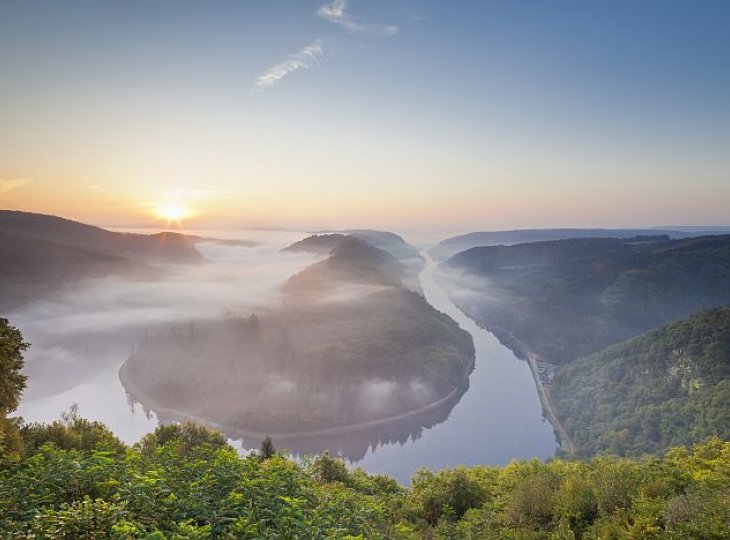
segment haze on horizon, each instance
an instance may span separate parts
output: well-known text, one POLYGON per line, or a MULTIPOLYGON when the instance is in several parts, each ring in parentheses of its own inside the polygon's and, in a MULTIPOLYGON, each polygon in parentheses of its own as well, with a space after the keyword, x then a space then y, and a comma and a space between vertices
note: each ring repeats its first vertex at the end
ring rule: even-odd
POLYGON ((170 0, 100 3, 90 0, 3 2, 0 13, 0 207, 48 213, 102 225, 152 225, 175 215, 196 227, 245 227, 274 225, 296 229, 371 227, 398 230, 436 228, 455 230, 569 226, 725 225, 730 205, 730 4, 718 0, 692 4, 676 1, 588 3, 387 1, 343 0, 245 2, 170 0))

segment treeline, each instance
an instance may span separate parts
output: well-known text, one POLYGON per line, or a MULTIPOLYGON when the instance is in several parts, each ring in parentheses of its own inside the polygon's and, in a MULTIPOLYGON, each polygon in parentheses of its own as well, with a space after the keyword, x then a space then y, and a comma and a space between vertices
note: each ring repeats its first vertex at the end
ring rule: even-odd
POLYGON ((730 538, 730 443, 714 439, 690 449, 676 448, 663 457, 637 461, 618 458, 596 458, 589 461, 517 461, 505 467, 480 466, 436 472, 421 470, 414 475, 410 489, 398 485, 394 480, 348 467, 326 454, 297 463, 276 453, 268 441, 262 452, 243 457, 218 433, 193 424, 163 426, 128 448, 102 425, 71 414, 51 425, 30 425, 22 427, 23 455, 0 460, 0 537, 19 539, 217 539, 274 538, 309 539, 416 539, 421 538, 526 539, 691 538, 711 539, 730 538))

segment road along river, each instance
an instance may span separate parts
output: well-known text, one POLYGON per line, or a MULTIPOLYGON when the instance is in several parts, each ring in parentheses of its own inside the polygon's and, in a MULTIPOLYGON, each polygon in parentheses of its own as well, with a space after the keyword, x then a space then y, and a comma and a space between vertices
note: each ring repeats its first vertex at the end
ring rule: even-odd
POLYGON ((519 359, 492 334, 481 328, 456 307, 434 277, 436 263, 425 254, 427 263, 420 276, 421 287, 427 300, 438 310, 447 314, 472 335, 476 351, 475 368, 470 377, 469 389, 454 407, 446 420, 423 432, 419 438, 371 449, 358 464, 368 471, 386 473, 405 483, 413 472, 422 466, 434 469, 464 465, 487 464, 502 465, 519 458, 547 458, 553 455, 557 447, 553 427, 544 417, 539 397, 528 363, 519 359))

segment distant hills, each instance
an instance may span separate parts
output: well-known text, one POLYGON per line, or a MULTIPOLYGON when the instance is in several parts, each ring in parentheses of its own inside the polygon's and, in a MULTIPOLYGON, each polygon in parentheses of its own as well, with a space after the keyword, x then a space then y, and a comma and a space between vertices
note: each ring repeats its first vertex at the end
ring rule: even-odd
POLYGON ((347 235, 340 233, 324 233, 309 236, 282 249, 285 252, 300 252, 304 251, 323 255, 327 254, 348 238, 347 235))
POLYGON ((503 246, 473 248, 455 256, 442 265, 442 270, 460 271, 463 277, 461 282, 443 277, 442 281, 461 308, 507 342, 516 339, 551 362, 562 364, 643 332, 651 328, 689 315, 696 311, 730 302, 730 235, 673 240, 657 237, 626 239, 575 239, 503 246))
POLYGON ((700 312, 684 320, 661 327, 587 357, 571 362, 560 370, 550 386, 550 393, 555 410, 573 439, 580 455, 607 453, 619 455, 638 455, 665 451, 672 446, 686 445, 716 436, 724 440, 730 439, 730 306, 700 312))
POLYGON ((573 442, 579 456, 607 453, 635 456, 664 451, 673 446, 703 441, 714 435, 726 440, 730 437, 730 301, 730 234, 670 240, 667 236, 645 236, 621 239, 601 238, 546 241, 505 246, 476 247, 456 255, 440 265, 438 276, 454 301, 476 321, 487 328, 520 355, 529 354, 556 364, 553 379, 543 382, 556 417, 573 442))
MULTIPOLYGON (((137 279, 161 275, 160 264, 201 264, 204 260, 195 243, 204 241, 230 242, 174 233, 142 234, 117 233, 93 226, 54 216, 17 211, 0 210, 0 311, 7 310, 35 298, 57 291, 63 287, 83 279, 114 275, 137 279)), ((248 245, 249 243, 234 241, 234 243, 248 245)))
MULTIPOLYGON (((376 249, 389 257, 393 267, 389 271, 397 273, 397 278, 406 288, 420 293, 419 274, 425 262, 419 251, 404 241, 402 237, 394 233, 371 230, 349 230, 341 232, 316 234, 308 237, 287 247, 284 251, 307 251, 325 256, 343 243, 352 240, 358 240, 376 249)), ((354 249, 355 243, 350 242, 350 250, 354 249)), ((356 270, 351 268, 351 272, 356 270)))
POLYGON ((444 261, 456 254, 474 247, 506 245, 578 238, 630 238, 638 236, 648 236, 665 235, 672 239, 679 239, 714 234, 725 234, 730 233, 730 227, 678 227, 674 228, 624 229, 603 229, 591 228, 587 229, 571 228, 510 230, 502 231, 485 231, 468 233, 443 240, 429 250, 430 256, 437 261, 444 261))
POLYGON ((314 294, 320 296, 326 291, 336 288, 344 283, 354 283, 363 285, 400 287, 405 273, 405 267, 388 253, 357 237, 338 234, 312 236, 294 244, 285 250, 305 250, 320 253, 325 252, 329 255, 323 260, 313 264, 291 278, 285 286, 284 290, 295 296, 314 294))
POLYGON ((37 297, 53 293, 68 284, 82 279, 116 275, 137 279, 157 276, 159 272, 148 264, 109 253, 11 234, 0 232, 0 312, 11 308, 37 297))
POLYGON ((411 259, 423 261, 419 251, 408 243, 400 236, 391 232, 366 229, 349 229, 340 231, 321 231, 312 237, 323 236, 349 236, 359 238, 365 241, 371 245, 387 252, 395 258, 405 262, 411 259))
POLYGON ((168 232, 148 235, 144 234, 120 233, 110 231, 97 227, 54 216, 24 212, 1 210, 0 215, 0 231, 9 234, 107 253, 123 256, 150 263, 162 262, 167 263, 200 263, 204 259, 195 247, 195 239, 179 233, 168 232))

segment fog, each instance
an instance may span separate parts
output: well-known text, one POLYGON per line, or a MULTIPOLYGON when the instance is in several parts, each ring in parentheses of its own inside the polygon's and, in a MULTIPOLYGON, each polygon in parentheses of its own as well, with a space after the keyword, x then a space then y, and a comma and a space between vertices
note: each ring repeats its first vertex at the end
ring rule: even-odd
MULTIPOLYGON (((157 427, 158 421, 179 421, 192 417, 162 408, 146 409, 129 397, 119 378, 119 368, 146 338, 188 328, 191 320, 203 325, 230 317, 273 314, 280 310, 285 294, 280 287, 292 276, 322 257, 305 252, 279 252, 283 248, 308 235, 304 233, 243 231, 239 234, 207 231, 202 236, 253 240, 259 243, 254 247, 204 243, 197 246, 208 262, 197 266, 164 266, 164 280, 130 281, 112 277, 87 281, 54 296, 27 305, 7 315, 32 345, 25 355, 28 385, 18 412, 26 421, 50 421, 76 402, 82 416, 103 421, 128 444, 157 427)), ((398 387, 387 377, 371 374, 353 382, 348 391, 365 415, 382 416, 398 413, 398 404, 433 404, 411 414, 395 414, 393 420, 330 433, 275 438, 276 446, 302 452, 321 452, 325 447, 363 465, 368 471, 390 473, 405 483, 414 470, 421 465, 437 468, 464 463, 505 463, 515 457, 549 457, 555 447, 551 427, 545 423, 527 364, 519 361, 492 336, 485 333, 461 314, 434 280, 432 261, 421 278, 427 300, 440 311, 448 313, 475 337, 477 348, 477 368, 468 382, 441 400, 442 391, 418 376, 405 376, 398 387)), ((360 302, 370 295, 394 296, 380 286, 340 284, 319 297, 321 307, 360 302)), ((303 380, 298 377, 272 376, 263 391, 284 403, 297 396, 303 380)), ((245 430, 225 430, 230 437, 243 438, 246 447, 257 446, 259 437, 245 430)), ((463 274, 459 279, 464 296, 477 288, 463 274)), ((326 402, 328 394, 325 390, 310 400, 326 402)))
MULTIPOLYGON (((307 235, 303 233, 282 233, 243 231, 240 237, 258 242, 255 247, 202 243, 196 245, 207 261, 200 265, 163 265, 165 279, 149 281, 131 281, 112 276, 101 279, 87 280, 45 299, 33 302, 8 314, 8 318, 21 329, 31 345, 26 354, 25 372, 29 378, 20 412, 28 420, 34 420, 37 414, 47 420, 48 413, 39 415, 35 406, 37 400, 64 393, 110 367, 117 369, 143 334, 171 324, 178 324, 193 320, 217 318, 226 312, 250 313, 275 308, 281 301, 281 285, 291 276, 315 260, 313 255, 306 253, 284 253, 280 249, 307 235)), ((86 407, 82 405, 82 414, 94 416, 92 404, 86 407)), ((75 396, 71 394, 64 408, 72 403, 75 396)))

